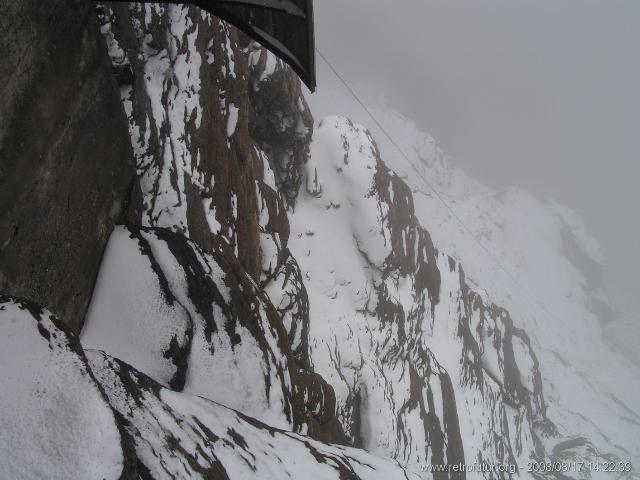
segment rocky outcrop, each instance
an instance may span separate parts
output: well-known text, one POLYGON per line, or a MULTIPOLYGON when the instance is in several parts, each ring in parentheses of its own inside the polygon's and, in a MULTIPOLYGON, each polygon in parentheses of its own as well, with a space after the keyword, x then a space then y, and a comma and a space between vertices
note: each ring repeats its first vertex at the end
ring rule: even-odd
MULTIPOLYGON (((291 71, 232 27, 194 7, 175 5, 104 3, 100 8, 100 23, 119 82, 122 101, 128 116, 130 134, 143 194, 142 226, 168 229, 196 243, 204 254, 221 255, 258 285, 245 290, 263 296, 265 308, 260 318, 270 327, 263 331, 252 331, 255 312, 234 313, 249 329, 244 335, 234 331, 234 321, 215 320, 229 332, 229 346, 242 351, 257 342, 256 351, 263 355, 263 363, 244 370, 273 369, 282 377, 269 384, 290 399, 277 407, 287 420, 277 424, 307 431, 313 436, 338 443, 345 440, 336 419, 332 388, 308 368, 308 299, 295 259, 288 250, 289 228, 286 197, 278 187, 301 170, 310 138, 313 120, 301 92, 300 82, 291 71), (284 164, 296 166, 288 175, 284 164), (276 345, 268 345, 272 336, 276 345)), ((154 350, 168 356, 171 344, 180 353, 188 343, 184 328, 174 340, 154 350)), ((236 393, 230 393, 223 403, 238 409, 243 400, 236 393)), ((263 408, 270 400, 268 387, 265 402, 252 397, 245 400, 263 408)), ((210 379, 190 383, 206 389, 218 384, 210 379)), ((199 361, 192 361, 188 370, 204 369, 199 361)), ((179 378, 164 376, 164 381, 177 386, 179 378)), ((289 196, 296 195, 295 180, 290 180, 289 196)), ((206 288, 192 298, 207 297, 206 288)), ((215 362, 223 361, 213 346, 215 362)), ((176 362, 169 376, 179 374, 176 362)), ((211 346, 215 343, 208 337, 204 343, 211 346)), ((199 274, 190 272, 195 283, 199 274)), ((188 260, 181 258, 175 263, 179 265, 188 260)), ((232 292, 239 286, 226 285, 232 292)))
POLYGON ((183 236, 167 229, 131 227, 127 229, 120 227, 112 234, 82 337, 83 347, 103 350, 137 368, 158 382, 177 391, 184 391, 230 406, 274 427, 314 434, 322 430, 321 425, 330 422, 335 406, 331 401, 331 389, 311 372, 299 372, 288 342, 288 338, 280 317, 268 298, 242 268, 237 259, 224 249, 215 246, 210 252, 205 252, 183 236))
MULTIPOLYGON (((437 253, 427 232, 421 228, 414 216, 411 193, 403 182, 385 166, 370 135, 365 129, 342 118, 328 118, 316 129, 310 157, 303 169, 303 187, 290 214, 292 233, 290 248, 298 260, 310 301, 309 343, 311 366, 335 388, 338 416, 351 443, 381 455, 392 457, 416 470, 428 464, 440 465, 464 462, 465 455, 456 408, 456 394, 451 378, 431 351, 429 337, 435 317, 434 309, 441 295, 440 273, 436 264, 437 253)), ((463 472, 438 472, 442 478, 461 478, 463 472)))
MULTIPOLYGON (((303 188, 289 217, 292 235, 289 247, 298 260, 309 297, 310 325, 309 330, 310 362, 314 369, 334 387, 339 418, 351 442, 377 454, 397 459, 400 463, 416 470, 426 465, 454 464, 503 466, 487 474, 491 478, 506 478, 515 474, 528 476, 527 461, 551 462, 559 456, 551 446, 567 438, 548 417, 540 365, 528 333, 516 326, 508 311, 496 305, 481 289, 470 285, 459 262, 433 246, 429 233, 420 225, 414 210, 413 195, 406 183, 386 167, 368 130, 341 117, 328 117, 315 130, 309 158, 303 169, 303 188)), ((593 461, 611 458, 587 442, 593 461)), ((433 472, 435 477, 450 478, 463 477, 465 472, 433 472)))
POLYGON ((328 445, 267 425, 247 416, 200 397, 167 389, 131 366, 100 351, 88 350, 85 355, 76 338, 52 315, 34 304, 6 297, 0 297, 0 324, 3 334, 0 340, 0 375, 6 388, 0 394, 0 416, 4 431, 0 438, 0 475, 4 478, 33 478, 132 479, 136 478, 209 479, 254 478, 269 480, 274 478, 357 479, 420 478, 389 461, 377 458, 356 449, 328 445))
POLYGON ((88 306, 104 247, 115 222, 136 219, 135 204, 139 196, 125 120, 102 37, 99 33, 92 4, 78 0, 58 0, 45 3, 33 0, 23 0, 3 3, 0 32, 2 94, 0 98, 0 261, 0 292, 26 298, 48 306, 65 323, 78 332, 88 306))

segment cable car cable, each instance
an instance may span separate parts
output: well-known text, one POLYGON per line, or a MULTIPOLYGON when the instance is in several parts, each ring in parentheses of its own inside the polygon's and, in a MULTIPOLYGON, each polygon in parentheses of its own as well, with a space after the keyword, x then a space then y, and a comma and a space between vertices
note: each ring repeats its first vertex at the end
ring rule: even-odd
POLYGON ((499 259, 484 245, 478 240, 473 232, 465 223, 450 205, 445 200, 442 193, 437 190, 434 186, 415 166, 408 156, 361 99, 350 85, 321 51, 316 46, 315 50, 319 57, 323 60, 333 73, 381 131, 384 135, 424 182, 433 192, 437 198, 464 230, 468 232, 472 239, 497 266, 501 270, 514 282, 522 292, 524 297, 535 306, 557 321, 560 321, 559 317, 548 310, 544 303, 532 296, 520 283, 514 275, 507 270, 499 259))

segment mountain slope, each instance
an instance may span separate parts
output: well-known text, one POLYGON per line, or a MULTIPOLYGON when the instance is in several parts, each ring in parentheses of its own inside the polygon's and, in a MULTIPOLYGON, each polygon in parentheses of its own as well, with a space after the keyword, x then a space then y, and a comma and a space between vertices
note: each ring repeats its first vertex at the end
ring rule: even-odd
MULTIPOLYGON (((630 384, 604 408, 602 362, 579 363, 589 344, 608 355, 611 350, 594 340, 601 324, 592 310, 606 311, 596 273, 601 259, 575 218, 557 205, 545 205, 517 191, 500 197, 452 168, 431 141, 399 116, 388 115, 416 148, 415 162, 381 151, 368 130, 342 117, 327 117, 315 127, 297 77, 269 53, 219 20, 189 5, 100 3, 98 19, 117 81, 141 194, 140 215, 115 228, 108 241, 86 319, 72 318, 71 325, 85 325, 78 339, 41 308, 3 297, 0 316, 6 352, 21 351, 23 345, 43 354, 36 358, 15 356, 12 366, 0 372, 9 385, 24 385, 27 402, 17 402, 19 388, 3 390, 0 399, 18 419, 42 404, 40 390, 20 377, 47 379, 45 399, 53 427, 66 422, 64 403, 77 412, 94 411, 107 435, 96 444, 107 453, 93 472, 67 472, 66 466, 99 456, 88 446, 74 455, 62 428, 45 429, 37 452, 16 448, 12 442, 2 443, 5 472, 37 478, 40 466, 28 461, 33 454, 60 478, 332 478, 587 478, 588 471, 534 472, 529 461, 628 461, 637 449, 633 393, 637 378, 625 373, 630 384), (426 190, 431 182, 456 198, 456 207, 475 214, 475 229, 496 244, 501 261, 517 270, 517 281, 473 250, 477 245, 426 190), (567 324, 549 325, 513 289, 517 282, 572 315, 567 324), (87 403, 55 394, 73 374, 86 393, 87 403), (562 267, 549 285, 543 270, 557 263, 562 267), (503 216, 498 223, 478 211, 483 206, 503 216), (579 404, 570 397, 571 390, 593 395, 579 404), (62 442, 55 455, 46 455, 48 442, 62 442), (560 349, 576 336, 576 345, 568 354, 560 349), (575 374, 575 365, 588 365, 593 370, 575 374), (610 431, 620 428, 619 445, 610 431)), ((81 438, 93 438, 95 419, 83 415, 68 421, 81 438)), ((23 423, 13 429, 35 438, 41 424, 23 423)), ((612 365, 627 369, 626 359, 611 354, 612 365)))
MULTIPOLYGON (((640 376, 631 356, 623 353, 616 338, 622 328, 603 281, 604 255, 577 215, 550 199, 541 201, 524 191, 513 188, 502 191, 493 191, 456 169, 431 138, 423 133, 409 120, 394 112, 384 111, 385 125, 402 146, 408 159, 386 146, 387 162, 409 183, 416 198, 416 215, 433 234, 435 243, 445 249, 461 261, 471 282, 508 310, 518 326, 528 332, 539 360, 549 417, 563 434, 587 437, 603 451, 614 452, 628 460, 637 459, 639 454, 637 413, 633 406, 640 403, 640 376)), ((633 334, 633 329, 625 328, 628 342, 633 334)))
POLYGON ((302 436, 274 428, 203 398, 166 389, 132 367, 101 352, 90 350, 84 353, 77 340, 55 317, 34 305, 2 296, 0 300, 0 322, 4 334, 0 342, 3 359, 2 377, 20 388, 11 395, 0 395, 4 430, 0 446, 3 460, 0 471, 5 478, 173 478, 259 478, 304 477, 316 479, 405 478, 418 479, 417 475, 402 471, 397 464, 352 448, 325 445, 302 436), (21 381, 12 377, 17 371, 24 376, 21 381))
POLYGON ((292 214, 292 252, 298 258, 310 298, 310 353, 314 368, 336 389, 339 417, 352 439, 373 452, 394 457, 414 468, 426 465, 484 462, 496 465, 525 465, 528 459, 546 456, 539 437, 554 432, 546 417, 538 363, 525 332, 514 328, 508 313, 469 288, 458 262, 434 248, 428 233, 420 226, 415 215, 412 195, 406 184, 385 166, 369 133, 344 118, 325 118, 315 132, 310 157, 304 172, 305 185, 292 214))

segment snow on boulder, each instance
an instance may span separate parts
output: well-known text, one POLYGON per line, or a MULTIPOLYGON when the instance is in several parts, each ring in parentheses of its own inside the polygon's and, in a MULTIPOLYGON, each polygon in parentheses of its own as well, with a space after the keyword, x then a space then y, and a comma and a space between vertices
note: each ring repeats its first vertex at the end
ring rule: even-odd
POLYGON ((3 432, 0 436, 0 477, 20 479, 116 479, 127 475, 123 470, 126 463, 121 444, 121 438, 112 412, 90 372, 81 348, 72 335, 60 329, 58 320, 49 313, 32 304, 8 297, 0 296, 0 417, 3 432))

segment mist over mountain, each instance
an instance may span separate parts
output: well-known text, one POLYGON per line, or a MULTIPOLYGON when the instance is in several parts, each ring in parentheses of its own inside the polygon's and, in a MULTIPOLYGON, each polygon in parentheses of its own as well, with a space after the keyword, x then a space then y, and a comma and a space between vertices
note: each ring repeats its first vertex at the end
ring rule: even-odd
MULTIPOLYGON (((450 2, 403 0, 399 2, 326 0, 316 5, 317 45, 340 72, 374 106, 383 100, 434 136, 455 164, 494 189, 518 186, 541 198, 550 197, 578 212, 601 245, 608 251, 606 275, 610 286, 627 303, 638 297, 637 273, 640 269, 637 242, 640 232, 640 220, 635 208, 640 202, 636 179, 640 173, 636 138, 640 117, 640 75, 639 34, 640 4, 632 0, 607 2, 575 0, 556 2, 490 0, 483 2, 460 0, 450 2)), ((323 98, 342 88, 320 59, 317 110, 333 114, 323 107, 323 98)), ((368 119, 362 119, 369 128, 376 129, 368 119)))

